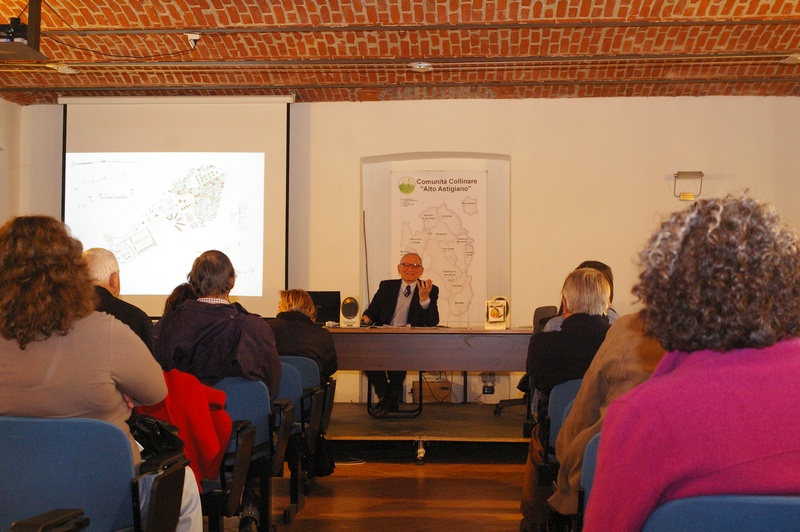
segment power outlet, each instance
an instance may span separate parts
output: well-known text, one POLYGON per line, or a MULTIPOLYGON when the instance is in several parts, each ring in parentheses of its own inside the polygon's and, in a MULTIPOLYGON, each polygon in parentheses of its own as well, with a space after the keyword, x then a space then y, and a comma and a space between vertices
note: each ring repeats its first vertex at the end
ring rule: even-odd
POLYGON ((484 385, 482 390, 484 395, 490 395, 494 394, 494 386, 488 385, 484 385))

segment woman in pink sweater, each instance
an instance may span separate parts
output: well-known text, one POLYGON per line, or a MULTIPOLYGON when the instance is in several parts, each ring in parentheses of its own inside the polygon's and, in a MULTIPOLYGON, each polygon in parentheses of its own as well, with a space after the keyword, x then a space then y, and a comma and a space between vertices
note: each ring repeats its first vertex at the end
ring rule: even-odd
POLYGON ((639 531, 656 507, 670 500, 711 494, 743 494, 800 495, 800 341, 796 338, 800 329, 800 246, 797 235, 785 226, 772 208, 749 198, 725 198, 699 201, 686 210, 672 215, 652 237, 641 255, 642 273, 633 291, 643 302, 642 318, 646 328, 668 350, 650 380, 614 401, 608 409, 601 435, 596 475, 587 509, 585 528, 589 531, 639 531))

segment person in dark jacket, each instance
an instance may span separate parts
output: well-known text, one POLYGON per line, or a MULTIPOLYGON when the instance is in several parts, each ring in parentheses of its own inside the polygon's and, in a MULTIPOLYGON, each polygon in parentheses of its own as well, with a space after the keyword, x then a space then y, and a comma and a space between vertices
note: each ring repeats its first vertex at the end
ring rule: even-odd
POLYGON ((151 352, 153 352, 153 326, 152 321, 143 310, 119 298, 121 290, 120 271, 118 260, 112 252, 103 248, 91 248, 84 251, 82 256, 84 261, 87 265, 99 299, 96 310, 110 314, 130 327, 142 340, 151 352))
MULTIPOLYGON (((262 381, 267 385, 271 400, 275 399, 280 388, 281 368, 272 328, 259 316, 248 312, 238 303, 230 303, 229 295, 235 284, 235 271, 229 258, 221 251, 211 250, 203 253, 195 260, 188 276, 191 292, 180 287, 176 297, 188 297, 183 302, 165 314, 156 326, 155 354, 164 371, 176 369, 192 374, 204 384, 212 385, 226 377, 233 376, 262 381), (192 294, 198 298, 191 300, 192 294)), ((255 467, 248 472, 247 483, 243 497, 239 531, 256 531, 261 517, 258 510, 261 499, 259 473, 255 467)))
MULTIPOLYGON (((424 270, 421 257, 416 253, 406 253, 397 266, 401 279, 385 280, 380 283, 379 288, 367 309, 362 316, 362 323, 366 325, 395 326, 432 327, 438 325, 439 317, 437 303, 439 290, 430 279, 424 280, 420 279, 424 270)), ((406 375, 406 371, 364 371, 379 398, 379 402, 372 411, 373 417, 386 417, 389 412, 398 410, 398 404, 402 401, 403 383, 406 375)))
POLYGON ((165 314, 157 325, 158 335, 155 342, 155 355, 164 370, 177 369, 195 375, 203 384, 212 385, 226 377, 233 376, 262 381, 267 385, 272 401, 276 397, 280 386, 281 368, 273 332, 260 316, 248 312, 238 303, 231 303, 228 298, 235 281, 235 272, 229 258, 223 252, 212 250, 203 253, 195 260, 188 280, 197 296, 196 300, 188 299, 173 310, 165 314))
POLYGON ((331 333, 315 323, 316 319, 316 307, 311 297, 305 290, 299 289, 281 290, 277 317, 266 321, 275 334, 277 348, 279 355, 298 356, 310 358, 315 361, 319 369, 321 382, 326 382, 331 375, 337 371, 338 365, 336 353, 331 333))
POLYGON ((546 443, 542 429, 542 417, 546 411, 549 395, 554 386, 570 380, 583 378, 610 327, 606 315, 610 299, 610 286, 603 273, 591 268, 579 268, 568 274, 562 289, 562 304, 564 320, 559 331, 535 333, 530 339, 526 368, 532 379, 539 399, 538 410, 540 423, 535 426, 530 442, 525 474, 521 510, 524 517, 520 526, 523 531, 543 529, 550 518, 551 512, 546 499, 552 495, 553 487, 539 483, 536 464, 541 463, 546 443))

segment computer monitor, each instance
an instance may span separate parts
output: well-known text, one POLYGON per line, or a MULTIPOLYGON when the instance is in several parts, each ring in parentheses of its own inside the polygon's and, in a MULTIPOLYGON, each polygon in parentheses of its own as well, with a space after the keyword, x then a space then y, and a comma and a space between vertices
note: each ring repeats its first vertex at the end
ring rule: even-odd
POLYGON ((338 323, 340 318, 340 310, 341 296, 339 291, 307 291, 315 304, 317 315, 316 322, 319 324, 324 324, 327 322, 333 322, 338 323))

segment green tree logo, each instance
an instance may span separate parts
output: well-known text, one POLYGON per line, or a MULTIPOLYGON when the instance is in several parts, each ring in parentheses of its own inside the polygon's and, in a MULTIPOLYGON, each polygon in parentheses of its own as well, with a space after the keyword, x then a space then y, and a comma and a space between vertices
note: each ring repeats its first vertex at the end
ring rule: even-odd
POLYGON ((411 194, 414 190, 416 185, 412 177, 406 177, 401 179, 398 185, 400 192, 404 194, 411 194))

